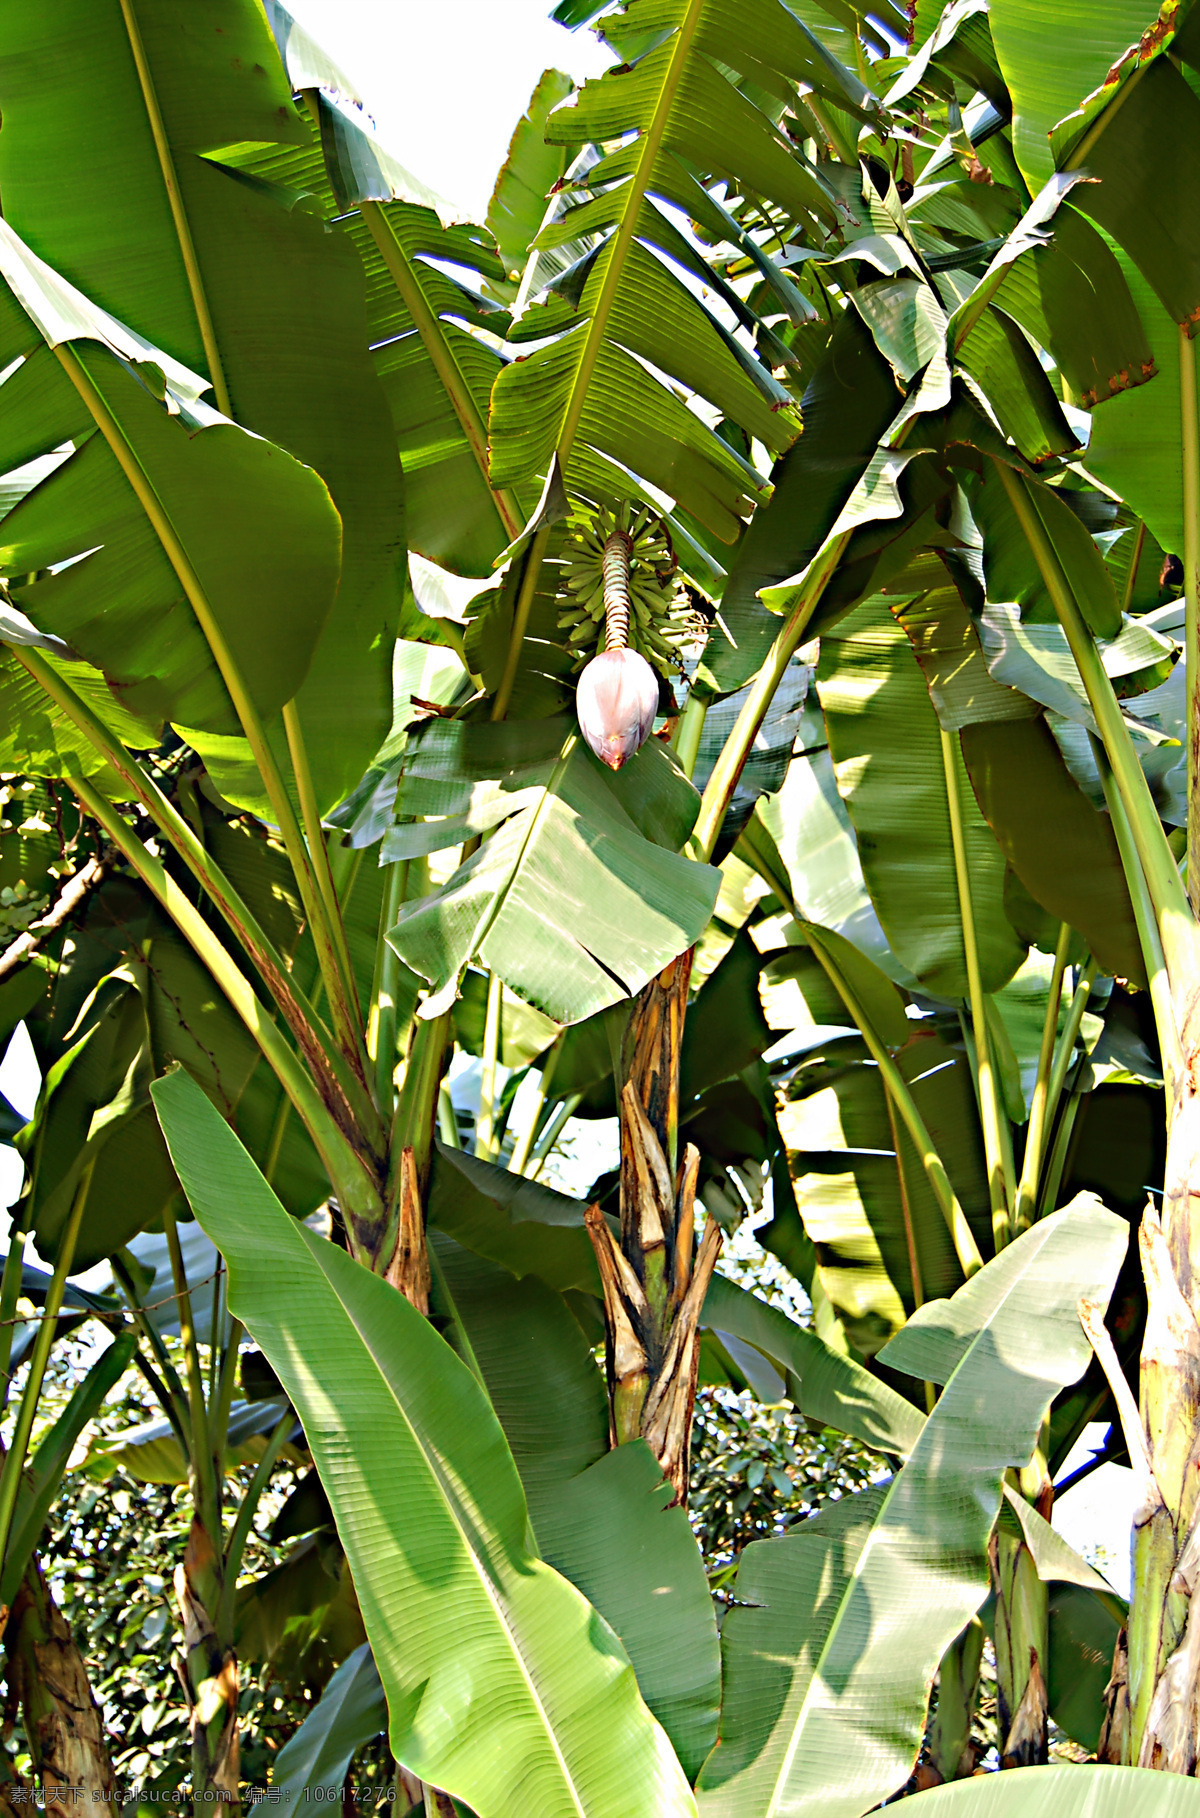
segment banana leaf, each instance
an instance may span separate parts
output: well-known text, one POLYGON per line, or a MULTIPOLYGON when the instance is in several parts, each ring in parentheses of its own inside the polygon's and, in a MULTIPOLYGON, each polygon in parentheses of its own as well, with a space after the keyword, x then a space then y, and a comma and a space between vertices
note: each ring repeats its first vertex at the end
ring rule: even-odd
POLYGON ((1145 326, 1158 379, 1114 398, 1104 410, 1095 413, 1087 458, 1088 469, 1105 485, 1115 490, 1144 521, 1165 552, 1180 553, 1184 547, 1182 445, 1179 331, 1147 281, 1128 256, 1118 248, 1116 258, 1145 326))
MULTIPOLYGON (((850 1060, 833 1048, 799 1069, 779 1110, 779 1125, 804 1229, 816 1246, 819 1274, 824 1293, 859 1350, 874 1355, 925 1299, 952 1292, 962 1281, 961 1266, 919 1156, 904 1126, 892 1118, 876 1066, 850 1060)), ((895 1056, 984 1254, 989 1246, 986 1177, 975 1111, 974 1087, 967 1064, 933 1032, 914 1034, 895 1056)))
POLYGON ((155 1082, 155 1097, 176 1165, 201 1222, 227 1258, 230 1310, 243 1319, 294 1400, 340 1528, 374 1656, 388 1697, 393 1753, 412 1773, 463 1798, 484 1818, 520 1808, 611 1818, 691 1813, 694 1802, 670 1745, 642 1702, 626 1655, 615 1635, 579 1593, 528 1550, 526 1500, 500 1427, 477 1381, 428 1324, 393 1288, 288 1217, 226 1124, 184 1073, 155 1082), (322 1386, 336 1357, 337 1409, 322 1386))
MULTIPOLYGON (((1134 260, 1175 322, 1190 327, 1200 300, 1200 257, 1193 238, 1177 224, 1190 219, 1199 199, 1195 166, 1200 155, 1200 101, 1169 55, 1137 59, 1142 67, 1120 72, 1107 88, 1110 99, 1093 120, 1090 106, 1080 124, 1087 127, 1087 172, 1096 180, 1078 190, 1079 205, 1134 260)), ((1071 142, 1066 133, 1056 136, 1055 149, 1061 159, 1071 142)))
POLYGON ((927 1302, 888 1349, 888 1365, 946 1386, 904 1467, 887 1487, 843 1499, 784 1538, 753 1543, 743 1554, 723 1635, 725 1674, 722 1738, 698 1781, 701 1813, 716 1818, 786 1811, 798 1818, 851 1818, 896 1791, 907 1777, 922 1740, 930 1685, 941 1655, 988 1593, 987 1542, 1001 1499, 1004 1471, 1027 1460, 1054 1393, 1081 1374, 1091 1355, 1076 1312, 1079 1298, 1108 1299, 1128 1242, 1128 1226, 1093 1200, 1082 1200, 1025 1233, 948 1301, 927 1302))
POLYGON ((722 597, 720 620, 712 627, 703 663, 722 692, 735 690, 753 677, 779 629, 778 618, 759 602, 758 590, 801 573, 820 547, 874 455, 877 444, 896 412, 897 396, 893 375, 855 310, 846 310, 835 327, 827 353, 808 384, 802 403, 804 434, 773 471, 773 498, 755 514, 733 558, 722 597))
MULTIPOLYGON (((766 490, 752 468, 684 406, 673 387, 699 394, 728 420, 781 454, 799 428, 786 390, 736 342, 666 262, 688 259, 659 203, 680 204, 693 219, 706 207, 695 169, 767 197, 810 226, 834 221, 833 193, 732 76, 734 71, 786 93, 799 80, 870 118, 879 104, 790 11, 775 0, 754 0, 734 15, 713 0, 674 0, 653 15, 654 47, 592 81, 547 122, 551 141, 571 146, 607 143, 637 133, 586 174, 592 196, 542 234, 544 244, 589 233, 606 236, 521 322, 520 333, 546 343, 501 373, 494 392, 489 436, 493 485, 520 485, 545 474, 557 449, 568 488, 595 497, 633 497, 655 486, 677 502, 710 536, 732 543, 743 517, 766 490)), ((646 49, 639 8, 607 17, 604 30, 614 45, 646 49)))
POLYGON ((8 378, 0 467, 16 465, 69 439, 78 447, 5 516, 0 569, 8 577, 36 576, 13 593, 23 613, 106 673, 135 713, 228 734, 239 725, 200 615, 207 617, 226 644, 260 715, 266 718, 293 695, 302 681, 332 605, 338 582, 340 527, 330 496, 318 476, 282 450, 228 422, 196 400, 206 382, 114 320, 36 257, 6 223, 0 242, 3 305, 0 356, 28 355, 8 378), (52 349, 70 349, 63 369, 52 349))
MULTIPOLYGON (((403 960, 438 993, 452 992, 461 969, 475 957, 498 974, 516 994, 558 1023, 574 1023, 635 993, 662 967, 696 940, 710 916, 721 879, 712 867, 697 864, 644 838, 598 761, 570 734, 545 786, 509 797, 516 810, 436 893, 405 906, 387 938, 403 960)), ((635 815, 641 805, 625 796, 635 815)))
POLYGON ((533 1530, 541 1555, 579 1589, 616 1631, 632 1660, 642 1696, 666 1731, 691 1781, 715 1740, 720 1691, 719 1647, 712 1602, 697 1544, 683 1509, 666 1507, 671 1493, 651 1452, 640 1442, 608 1450, 608 1419, 603 1382, 591 1346, 563 1299, 532 1277, 514 1283, 510 1274, 441 1239, 438 1243, 439 1283, 465 1333, 523 1481, 533 1530))
MULTIPOLYGON (((119 800, 128 795, 128 787, 8 649, 0 647, 0 764, 7 772, 25 772, 48 779, 83 774, 104 794, 119 800)), ((105 723, 111 733, 130 749, 149 750, 161 742, 161 724, 136 715, 118 705, 101 671, 91 665, 47 653, 46 661, 105 723)))
MULTIPOLYGON (((1145 321, 1116 255, 1097 231, 1069 202, 1056 209, 1050 241, 1026 249, 1013 263, 997 293, 997 304, 1053 356, 1073 401, 1086 407, 1118 399, 1155 375, 1156 359, 1145 321)), ((1092 435, 1109 430, 1107 410, 1095 417, 1092 435)), ((1097 472, 1092 459, 1094 439, 1089 439, 1088 470, 1097 472)))
POLYGON ((925 1810, 914 1818, 1031 1818, 1189 1818, 1200 1809, 1200 1789, 1194 1781, 1139 1768, 1086 1765, 1039 1766, 983 1776, 918 1794, 925 1810))
MULTIPOLYGON (((921 670, 887 605, 881 600, 859 608, 822 639, 818 686, 839 786, 857 836, 865 880, 892 951, 932 994, 951 999, 966 998, 967 981, 940 727, 921 670)), ((962 807, 973 908, 984 988, 992 991, 1007 982, 1023 960, 1023 949, 1003 910, 1004 857, 976 804, 956 741, 952 755, 962 807)))
MULTIPOLYGON (((218 385, 224 378, 229 414, 321 476, 341 518, 341 568, 336 595, 301 639, 297 603, 307 597, 301 573, 289 623, 271 645, 285 701, 289 671, 305 678, 297 701, 319 798, 329 807, 352 787, 387 731, 389 656, 400 605, 404 543, 402 481, 389 414, 369 354, 362 270, 352 248, 296 203, 296 195, 221 165, 220 149, 252 145, 295 151, 311 142, 257 0, 201 0, 182 18, 172 0, 140 0, 136 10, 113 0, 72 0, 52 18, 29 0, 4 0, 0 22, 6 52, 0 96, 6 126, 0 166, 6 220, 51 265, 140 336, 218 385)), ((231 612, 244 635, 262 621, 263 594, 231 612)), ((279 532, 259 538, 278 577, 288 538, 279 532)), ((206 720, 180 713, 183 724, 202 727, 206 720)))
POLYGON ((962 733, 963 755, 978 801, 1009 863, 1037 903, 1081 932, 1106 974, 1145 981, 1145 969, 1124 874, 1110 820, 1092 806, 1067 769, 1060 750, 1043 718, 967 726, 962 733))
MULTIPOLYGON (((138 1482, 182 1485, 189 1481, 190 1461, 171 1424, 165 1420, 145 1422, 121 1433, 98 1435, 79 1467, 93 1482, 105 1482, 119 1469, 138 1482)), ((288 1410, 286 1399, 277 1396, 274 1400, 232 1403, 226 1430, 226 1471, 232 1473, 244 1465, 257 1463, 265 1449, 268 1435, 288 1410)), ((304 1453, 289 1439, 281 1456, 293 1466, 301 1461, 304 1453)))
POLYGON ((511 284, 519 282, 531 244, 543 222, 550 193, 567 168, 566 148, 546 143, 545 132, 548 114, 568 97, 575 86, 571 78, 558 69, 546 69, 538 79, 529 102, 512 135, 506 158, 497 176, 486 219, 511 284))
MULTIPOLYGON (((428 1214, 431 1225, 453 1237, 456 1243, 519 1277, 534 1276, 562 1294, 577 1289, 596 1296, 600 1286, 592 1248, 583 1225, 584 1203, 438 1143, 434 1154, 428 1214)), ((703 1327, 751 1346, 790 1377, 793 1395, 807 1417, 855 1436, 874 1449, 899 1454, 907 1453, 915 1437, 914 1411, 896 1392, 782 1312, 718 1274, 712 1279, 702 1315, 703 1327)))
POLYGON ((1013 102, 1013 147, 1017 161, 1032 190, 1037 191, 1055 168, 1049 142, 1049 131, 1103 83, 1110 69, 1140 37, 1150 21, 1140 0, 1120 0, 1100 11, 1083 0, 1067 0, 1065 7, 1050 12, 1033 0, 996 0, 988 9, 996 55, 1013 102))

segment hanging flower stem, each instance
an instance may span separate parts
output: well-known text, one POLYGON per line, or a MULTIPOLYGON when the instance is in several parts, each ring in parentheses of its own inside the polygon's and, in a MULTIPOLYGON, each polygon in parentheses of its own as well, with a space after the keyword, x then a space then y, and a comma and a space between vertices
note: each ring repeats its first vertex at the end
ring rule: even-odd
POLYGON ((630 617, 630 590, 632 543, 627 534, 616 529, 607 538, 604 545, 602 565, 605 622, 605 646, 608 651, 624 649, 628 646, 630 617))

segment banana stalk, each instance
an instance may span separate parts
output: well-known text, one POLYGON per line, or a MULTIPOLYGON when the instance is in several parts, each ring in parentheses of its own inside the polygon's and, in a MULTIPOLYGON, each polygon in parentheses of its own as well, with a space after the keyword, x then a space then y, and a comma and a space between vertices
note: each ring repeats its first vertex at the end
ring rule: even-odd
MULTIPOLYGON (((1023 1537, 998 1529, 992 1536, 989 1552, 995 1600, 994 1632, 998 1693, 998 1745, 1001 1769, 1044 1764, 1048 1758, 1048 1691, 1046 1678, 1049 1641, 1048 1588, 1023 1537)), ((1047 1523, 1051 1518, 1055 1489, 1040 1445, 1027 1468, 1007 1474, 1011 1494, 1025 1499, 1047 1523)))
POLYGON ((993 1534, 989 1552, 995 1595, 995 1644, 998 1691, 998 1744, 1002 1769, 1044 1764, 1048 1758, 1048 1694, 1045 1676, 1048 1633, 1048 1594, 1025 1540, 1004 1532, 993 1534))
POLYGON ((950 1646, 939 1665, 937 1711, 929 1732, 929 1764, 937 1777, 936 1784, 967 1777, 975 1771, 976 1759, 971 1743, 972 1724, 978 1692, 984 1640, 983 1624, 976 1616, 950 1646))
POLYGON ((217 1620, 224 1584, 221 1559, 199 1515, 193 1518, 183 1560, 175 1569, 174 1587, 183 1625, 185 1651, 183 1679, 188 1696, 194 1789, 240 1810, 240 1750, 238 1716, 238 1667, 235 1652, 218 1635, 217 1620))
POLYGON ((398 1289, 422 1314, 428 1314, 431 1277, 426 1245, 424 1210, 441 1085, 451 1032, 451 1014, 447 1012, 433 1019, 417 1019, 411 1027, 403 1079, 393 1123, 393 1151, 386 1199, 387 1218, 371 1248, 370 1266, 398 1289))
POLYGON ((90 1806, 104 1805, 113 1813, 117 1808, 116 1780, 105 1739, 102 1716, 94 1697, 82 1655, 35 1558, 27 1569, 4 1632, 10 1685, 20 1701, 35 1772, 40 1780, 47 1804, 78 1799, 90 1806))

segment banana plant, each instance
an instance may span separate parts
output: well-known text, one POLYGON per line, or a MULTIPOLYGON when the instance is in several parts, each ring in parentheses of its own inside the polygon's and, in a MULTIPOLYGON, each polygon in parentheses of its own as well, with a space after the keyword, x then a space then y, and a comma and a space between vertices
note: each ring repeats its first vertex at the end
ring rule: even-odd
MULTIPOLYGON (((1146 1494, 1128 1639, 1102 1743, 1132 1789, 1144 1764, 1191 1771, 1188 1249, 1194 922, 1174 850, 1185 822, 1198 537, 1191 247, 1137 187, 1193 129, 1187 13, 1081 32, 1077 56, 1019 1, 861 13, 853 4, 631 0, 598 21, 619 63, 576 93, 546 77, 517 133, 485 225, 462 222, 379 145, 347 84, 287 11, 242 0, 103 0, 56 18, 13 0, 0 5, 0 315, 4 763, 51 813, 22 863, 46 901, 2 959, 0 1014, 30 1029, 44 1074, 2 1304, 31 1234, 58 1281, 107 1256, 138 1321, 149 1311, 123 1247, 161 1225, 183 1314, 181 1382, 154 1349, 141 1361, 165 1414, 197 1511, 180 1581, 198 1792, 235 1802, 237 1562, 292 1409, 283 1408, 229 1535, 221 1512, 237 1327, 205 1387, 178 1222, 186 1199, 230 1266, 231 1298, 300 1416, 349 1561, 408 1794, 501 1814, 532 1797, 548 1812, 862 1810, 897 1791, 923 1742, 929 1682, 941 1661, 939 1774, 962 1769, 979 1609, 993 1587, 1004 1765, 1043 1755, 1056 1672, 1052 1583, 1116 1604, 1052 1534, 1052 1479, 1085 1424, 1111 1407, 1146 1494), (775 1394, 878 1449, 889 1481, 752 1556, 722 1644, 684 1511, 693 1398, 700 1373, 775 1394), (1149 1309, 1140 1418, 1104 1317, 1123 1247, 1116 1215, 1068 1197, 1095 1188, 1130 1219, 1163 1157, 1144 1128, 1166 1084, 1170 1132, 1164 1207, 1141 1226, 1149 1309), (771 1178, 769 1243, 813 1300, 807 1331, 716 1271, 720 1246, 771 1178), (620 1117, 619 1177, 586 1208, 538 1182, 570 1117, 620 1117), (465 616, 423 610, 437 569, 485 580, 465 616), (888 1649, 870 1618, 892 1584, 903 1607, 938 1611, 888 1649), (877 1728, 871 1696, 833 1710, 852 1658, 890 1675, 877 1728), (448 1072, 453 1050, 479 1057, 478 1110, 464 1119, 448 1072), (1177 427, 1146 431, 1176 371, 1177 427), (904 1534, 929 1534, 928 1579, 904 1557, 904 1534), (836 1584, 818 1634, 806 1586, 836 1584), (994 1415, 980 1448, 959 1403, 994 1415), (327 1203, 336 1242, 301 1222, 327 1203)), ((1138 1299, 1126 1280, 1113 1322, 1128 1358, 1138 1299)), ((313 1779, 344 1759, 314 1733, 313 1779)))

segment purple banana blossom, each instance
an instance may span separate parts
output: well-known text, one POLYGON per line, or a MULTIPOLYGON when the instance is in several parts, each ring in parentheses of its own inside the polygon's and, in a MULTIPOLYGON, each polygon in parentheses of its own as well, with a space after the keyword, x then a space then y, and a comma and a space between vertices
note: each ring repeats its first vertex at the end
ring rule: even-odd
POLYGON ((644 657, 630 647, 609 648, 592 659, 581 673, 577 691, 577 717, 585 740, 598 758, 615 772, 639 749, 651 732, 658 705, 659 685, 654 671, 644 657))
POLYGON ((629 646, 631 538, 622 530, 615 530, 605 540, 602 565, 606 649, 586 664, 578 682, 576 705, 578 721, 585 740, 599 759, 614 771, 622 767, 649 736, 657 710, 659 689, 656 675, 647 660, 629 646))

